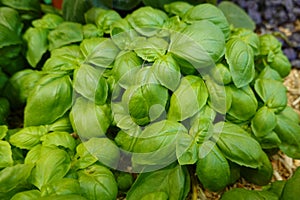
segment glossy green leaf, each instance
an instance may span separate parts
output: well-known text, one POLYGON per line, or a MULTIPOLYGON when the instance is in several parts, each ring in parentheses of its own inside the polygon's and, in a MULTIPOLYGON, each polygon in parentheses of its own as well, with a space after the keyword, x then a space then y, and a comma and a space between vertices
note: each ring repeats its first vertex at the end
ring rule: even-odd
POLYGON ((251 121, 251 127, 253 132, 256 137, 264 137, 274 129, 276 125, 276 118, 275 114, 272 110, 268 109, 269 108, 265 106, 258 109, 258 110, 254 116, 251 121))
POLYGON ((182 1, 175 1, 177 2, 172 2, 168 4, 166 4, 164 5, 164 9, 168 14, 172 15, 176 15, 182 18, 188 10, 192 8, 193 6, 190 4, 186 2, 182 1))
POLYGON ((237 28, 235 29, 234 29, 232 34, 231 37, 232 38, 240 39, 244 42, 250 47, 251 47, 255 56, 259 54, 260 52, 260 42, 259 37, 256 33, 251 30, 243 28, 237 28))
POLYGON ((62 195, 48 196, 39 198, 39 200, 90 200, 80 195, 76 195, 70 194, 72 195, 62 195))
POLYGON ((102 105, 106 102, 108 95, 108 85, 106 79, 102 76, 104 71, 98 68, 91 67, 93 66, 82 64, 79 69, 74 72, 73 86, 76 92, 77 92, 83 96, 91 101, 95 102, 98 105, 102 105))
POLYGON ((9 143, 5 141, 0 140, 0 169, 6 167, 12 166, 13 162, 11 147, 9 143))
POLYGON ((273 200, 278 200, 278 197, 273 193, 266 191, 254 191, 243 188, 235 188, 233 189, 228 191, 223 194, 220 200, 230 200, 234 199, 245 200, 260 200, 264 199, 273 200))
POLYGON ((211 22, 217 26, 221 29, 223 33, 225 38, 228 39, 230 34, 230 31, 229 24, 226 18, 221 10, 217 7, 211 4, 205 3, 207 4, 200 4, 191 8, 192 9, 187 10, 186 14, 183 16, 183 20, 187 22, 188 23, 192 23, 196 21, 207 20, 211 22))
POLYGON ((229 65, 229 67, 232 77, 233 83, 234 83, 236 87, 240 88, 245 86, 249 84, 253 79, 255 75, 254 60, 254 54, 252 48, 247 45, 243 40, 236 38, 234 38, 227 41, 226 45, 226 49, 225 56, 226 60, 229 65))
POLYGON ((224 35, 220 29, 216 25, 211 22, 206 20, 201 20, 203 21, 198 21, 188 26, 181 32, 172 32, 170 40, 169 52, 173 54, 176 60, 178 60, 179 65, 185 69, 192 70, 205 68, 214 66, 217 61, 224 55, 225 49, 225 40, 224 35))
POLYGON ((227 85, 227 84, 231 83, 232 79, 231 74, 228 67, 221 63, 219 63, 214 67, 213 67, 210 73, 211 73, 211 75, 217 84, 223 85, 227 85))
POLYGON ((276 112, 281 111, 285 108, 287 104, 286 87, 280 82, 275 80, 265 79, 256 79, 254 87, 256 92, 268 108, 272 109, 276 112))
POLYGON ((42 18, 32 21, 32 25, 36 28, 50 29, 55 29, 58 25, 64 21, 62 17, 56 14, 48 13, 46 13, 46 14, 42 16, 42 18))
POLYGON ((208 141, 207 141, 202 144, 201 145, 203 151, 207 147, 209 151, 208 154, 204 157, 199 159, 197 163, 197 167, 196 172, 198 177, 200 181, 206 189, 208 189, 211 191, 219 191, 226 187, 229 183, 230 177, 230 170, 228 162, 214 142, 208 141))
POLYGON ((9 142, 13 145, 17 147, 22 149, 26 149, 30 150, 31 149, 40 143, 41 137, 46 134, 47 134, 49 130, 47 126, 41 126, 32 126, 26 127, 22 129, 14 134, 9 138, 9 142))
POLYGON ((72 125, 73 128, 76 132, 81 138, 86 139, 94 137, 100 137, 104 136, 107 130, 110 125, 112 120, 110 107, 106 104, 102 105, 97 105, 94 103, 83 98, 84 97, 80 97, 78 98, 77 98, 73 106, 70 114, 70 118, 72 125))
POLYGON ((263 164, 261 159, 265 154, 261 148, 258 142, 250 136, 247 132, 237 125, 227 122, 218 122, 214 127, 214 138, 217 142, 217 146, 218 146, 225 157, 231 161, 236 163, 242 166, 253 168, 258 168, 263 164))
POLYGON ((83 40, 83 36, 82 25, 78 23, 72 22, 62 22, 53 30, 49 32, 48 38, 49 42, 49 50, 51 50, 67 45, 78 42, 80 42, 83 40))
POLYGON ((269 62, 270 67, 277 71, 280 75, 281 77, 285 77, 288 76, 291 70, 291 64, 287 56, 282 53, 277 53, 279 54, 275 54, 274 57, 273 61, 270 64, 269 62))
POLYGON ((0 171, 0 193, 2 192, 6 193, 16 188, 20 185, 26 183, 27 180, 31 173, 33 166, 32 164, 19 164, 9 167, 7 167, 0 171))
POLYGON ((264 34, 259 37, 260 43, 260 54, 266 56, 267 56, 267 60, 268 62, 272 62, 275 54, 280 53, 282 45, 276 37, 271 34, 264 34))
POLYGON ((69 76, 61 76, 50 74, 45 76, 41 79, 39 81, 33 90, 28 97, 24 115, 24 127, 32 126, 50 124, 56 120, 61 117, 70 109, 72 101, 72 88, 71 81, 69 76))
POLYGON ((222 114, 224 114, 230 109, 232 102, 232 96, 230 88, 221 84, 216 83, 211 77, 205 77, 205 81, 208 92, 208 103, 213 109, 222 114))
POLYGON ((110 64, 111 65, 119 52, 119 50, 112 40, 107 38, 92 38, 88 39, 85 39, 81 42, 80 47, 81 51, 84 56, 86 65, 87 64, 89 64, 96 67, 107 68, 111 68, 110 64))
POLYGON ((5 87, 4 94, 9 100, 11 104, 15 107, 20 107, 24 105, 30 93, 33 89, 38 81, 42 78, 43 75, 40 72, 29 69, 25 69, 17 72, 11 77, 10 78, 5 87))
POLYGON ((145 125, 152 121, 153 121, 159 118, 165 110, 165 107, 168 100, 168 90, 160 85, 154 84, 147 84, 139 86, 132 86, 128 88, 125 92, 122 97, 122 101, 125 102, 128 109, 128 113, 132 118, 135 123, 139 125, 145 125))
POLYGON ((100 30, 103 30, 104 33, 109 34, 110 32, 111 25, 116 21, 120 20, 121 18, 121 16, 116 11, 112 10, 105 10, 107 11, 100 12, 96 18, 95 23, 100 30))
POLYGON ((132 51, 122 51, 116 58, 114 62, 113 72, 115 77, 118 82, 123 88, 127 88, 131 85, 132 85, 135 80, 132 79, 133 76, 135 76, 137 70, 141 68, 142 64, 142 59, 138 57, 136 53, 132 51))
POLYGON ((255 28, 255 23, 247 14, 244 10, 232 2, 224 1, 220 3, 218 7, 221 9, 228 21, 230 25, 231 24, 236 28, 246 28, 252 30, 256 29, 255 28))
POLYGON ((2 141, 3 137, 4 139, 7 134, 8 130, 8 126, 6 125, 0 125, 0 138, 2 141))
POLYGON ((74 138, 69 134, 71 133, 65 132, 52 132, 48 134, 41 137, 42 144, 43 146, 47 146, 51 147, 52 146, 63 147, 72 151, 74 151, 76 146, 76 142, 74 138))
POLYGON ((84 16, 85 12, 89 10, 92 6, 92 2, 88 0, 75 0, 77 1, 71 0, 64 0, 62 4, 62 12, 63 16, 66 21, 72 21, 82 23, 84 23, 85 19, 84 16))
POLYGON ((46 196, 65 195, 76 194, 80 195, 81 193, 81 189, 78 180, 70 178, 63 178, 58 180, 52 181, 52 182, 45 185, 41 188, 41 195, 42 197, 46 196))
POLYGON ((250 87, 251 86, 246 86, 242 88, 236 88, 235 86, 231 86, 230 88, 232 96, 232 101, 230 110, 227 112, 229 116, 233 117, 233 121, 237 120, 238 121, 246 121, 250 119, 255 115, 258 105, 258 103, 253 91, 250 87))
POLYGON ((118 148, 114 142, 107 138, 92 138, 87 141, 83 143, 83 144, 88 152, 93 156, 101 163, 111 168, 116 168, 120 159, 120 152, 118 148))
POLYGON ((40 189, 46 184, 47 184, 53 181, 59 180, 65 176, 68 172, 71 166, 70 157, 65 151, 60 149, 56 147, 42 147, 40 157, 36 163, 36 167, 33 169, 31 177, 31 183, 40 189))
POLYGON ((24 163, 27 164, 37 164, 35 163, 39 160, 41 153, 42 146, 43 145, 39 144, 33 147, 33 148, 29 150, 25 158, 24 163))
POLYGON ((285 113, 281 113, 277 115, 276 114, 277 123, 276 128, 275 126, 274 132, 276 132, 278 136, 281 141, 281 143, 279 147, 284 153, 290 157, 297 159, 300 159, 300 126, 298 122, 297 121, 293 121, 288 117, 283 114, 285 113))
POLYGON ((152 37, 148 38, 144 37, 140 37, 136 38, 133 44, 133 48, 136 54, 144 60, 151 62, 152 62, 159 58, 165 54, 168 48, 168 42, 165 40, 161 38, 157 37, 152 37))
POLYGON ((116 199, 118 190, 117 184, 115 180, 114 176, 111 171, 104 167, 99 165, 93 165, 91 166, 78 172, 78 178, 80 186, 83 192, 82 195, 90 200, 98 200, 100 196, 102 199, 112 200, 116 199))
POLYGON ((26 58, 29 63, 32 67, 36 67, 39 62, 46 51, 47 51, 48 47, 48 37, 47 39, 48 34, 48 30, 43 28, 30 28, 28 29, 27 29, 23 37, 27 43, 28 50, 26 52, 26 58))
POLYGON ((286 183, 284 188, 280 199, 285 200, 295 200, 299 198, 300 192, 298 188, 300 181, 300 168, 298 168, 293 175, 286 183))
POLYGON ((89 152, 91 151, 88 151, 85 144, 81 143, 76 147, 76 154, 73 160, 72 167, 73 168, 76 170, 80 169, 84 169, 90 166, 98 161, 98 159, 89 152))
POLYGON ((145 36, 149 37, 153 36, 158 33, 163 26, 164 22, 168 18, 166 14, 162 11, 151 7, 142 7, 134 11, 129 15, 127 19, 130 24, 136 31, 145 36))
POLYGON ((152 66, 153 70, 153 72, 160 83, 162 85, 172 91, 175 91, 178 86, 179 85, 181 76, 180 69, 179 65, 177 63, 170 54, 168 54, 156 60, 152 66))
POLYGON ((169 166, 169 167, 152 172, 143 173, 139 175, 137 179, 126 195, 126 199, 131 200, 135 200, 146 199, 144 200, 153 199, 185 199, 190 188, 189 175, 187 169, 184 167, 186 166, 174 165, 169 166))
POLYGON ((41 194, 39 190, 27 190, 29 191, 20 192, 15 195, 10 199, 12 200, 36 200, 40 198, 41 196, 41 194))
POLYGON ((199 111, 206 103, 208 96, 208 92, 205 84, 203 80, 199 77, 193 75, 189 75, 182 78, 180 84, 173 94, 172 94, 170 102, 170 107, 168 113, 168 118, 172 120, 181 121, 191 117, 199 111))
POLYGON ((185 133, 181 134, 178 134, 176 142, 176 156, 179 164, 182 165, 194 164, 197 162, 198 158, 198 153, 196 141, 194 139, 190 134, 186 134, 185 133))
POLYGON ((282 81, 282 79, 280 75, 277 71, 273 69, 269 66, 266 66, 260 73, 257 78, 258 79, 272 79, 278 81, 282 81))
POLYGON ((241 175, 248 181, 257 185, 265 185, 269 184, 272 178, 273 174, 273 168, 271 163, 267 155, 265 154, 261 159, 262 165, 257 168, 256 169, 243 167, 241 170, 241 175))

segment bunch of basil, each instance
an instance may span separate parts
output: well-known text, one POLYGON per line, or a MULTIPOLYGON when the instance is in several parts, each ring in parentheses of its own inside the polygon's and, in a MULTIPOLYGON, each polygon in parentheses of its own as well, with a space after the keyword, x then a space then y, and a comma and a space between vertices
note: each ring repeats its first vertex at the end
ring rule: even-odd
POLYGON ((0 126, 0 195, 2 199, 116 199, 118 192, 126 192, 127 199, 185 199, 190 189, 190 176, 186 166, 195 164, 197 176, 204 187, 213 191, 221 190, 241 177, 259 185, 269 184, 273 172, 272 166, 264 150, 279 149, 291 157, 300 158, 300 132, 299 117, 287 104, 286 90, 282 83, 283 78, 289 73, 291 66, 281 50, 281 44, 270 34, 259 36, 249 29, 231 26, 231 20, 217 7, 210 4, 191 5, 185 2, 175 2, 164 6, 166 12, 150 7, 142 7, 123 18, 115 11, 95 7, 85 13, 85 24, 65 21, 62 17, 52 13, 45 14, 42 18, 34 20, 23 36, 27 44, 26 59, 34 69, 49 51, 51 56, 44 62, 41 70, 26 69, 15 73, 4 87, 5 95, 13 106, 26 105, 24 111, 24 127, 20 129, 9 129, 6 125, 0 126), (140 173, 134 183, 132 173, 140 173))

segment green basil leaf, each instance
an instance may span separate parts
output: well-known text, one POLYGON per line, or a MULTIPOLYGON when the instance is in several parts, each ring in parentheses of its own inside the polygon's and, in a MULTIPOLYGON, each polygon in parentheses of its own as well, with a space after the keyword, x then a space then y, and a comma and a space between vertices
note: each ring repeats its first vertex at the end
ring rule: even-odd
POLYGON ((265 136, 261 138, 257 138, 257 139, 260 143, 262 148, 265 149, 271 149, 278 148, 280 146, 281 142, 280 137, 279 139, 278 135, 273 131, 269 133, 265 136))
POLYGON ((214 142, 208 141, 207 141, 200 145, 203 151, 207 148, 208 154, 204 157, 199 159, 197 163, 197 167, 196 172, 198 177, 200 181, 206 189, 208 189, 211 191, 219 191, 226 187, 230 180, 230 168, 228 162, 214 142), (219 178, 222 177, 221 179, 219 178))
POLYGON ((116 57, 118 55, 119 51, 118 47, 114 44, 112 40, 107 38, 91 38, 89 39, 85 39, 81 42, 80 47, 81 51, 84 56, 86 65, 87 64, 89 64, 96 67, 107 68, 111 68, 110 64, 111 65, 116 57))
POLYGON ((246 121, 250 119, 255 115, 258 105, 258 103, 254 94, 250 86, 246 86, 242 88, 236 88, 233 84, 230 88, 232 96, 232 101, 230 110, 227 112, 229 116, 233 118, 232 120, 242 121, 246 121))
POLYGON ((40 189, 46 184, 50 183, 50 182, 62 179, 68 172, 71 166, 70 156, 69 156, 67 152, 56 147, 42 147, 40 157, 36 163, 36 167, 33 169, 31 177, 31 183, 40 189))
POLYGON ((91 101, 95 102, 97 105, 101 105, 105 104, 106 101, 108 96, 108 85, 106 79, 101 75, 103 75, 103 71, 102 69, 91 67, 93 66, 82 64, 79 69, 75 70, 74 75, 73 86, 76 91, 77 92, 83 96, 91 101))
POLYGON ((277 115, 276 114, 277 123, 276 128, 275 126, 274 132, 276 132, 278 136, 281 141, 281 143, 279 147, 284 153, 290 157, 297 159, 300 159, 300 126, 298 122, 293 121, 288 117, 283 114, 285 113, 281 113, 277 115))
MULTIPOLYGON (((0 24, 7 28, 8 29, 14 32, 16 33, 14 34, 20 35, 23 27, 23 25, 21 21, 21 19, 18 12, 12 8, 6 7, 4 7, 4 6, 0 8, 1 13, 0 18, 0 24)), ((5 0, 2 0, 1 3, 6 4, 5 0)))
POLYGON ((176 15, 182 18, 188 10, 192 8, 193 6, 190 4, 186 2, 180 1, 176 1, 178 2, 172 2, 168 4, 166 4, 164 5, 164 9, 168 14, 172 15, 176 15))
POLYGON ((280 75, 277 71, 273 69, 269 66, 266 66, 260 73, 257 78, 258 79, 270 79, 278 81, 282 81, 282 79, 280 75))
POLYGON ((66 21, 72 21, 80 23, 84 23, 85 19, 84 16, 85 12, 89 10, 92 6, 92 2, 88 0, 75 0, 77 1, 71 0, 64 0, 62 4, 62 12, 63 16, 66 21))
POLYGON ((229 24, 226 18, 221 10, 217 7, 211 4, 205 3, 207 4, 200 4, 196 6, 193 7, 187 11, 183 17, 183 20, 187 22, 188 23, 192 23, 196 21, 207 20, 211 22, 217 26, 221 29, 224 35, 225 39, 229 39, 230 31, 229 24))
POLYGON ((227 19, 229 23, 230 24, 231 24, 236 28, 246 28, 252 30, 256 29, 255 28, 255 23, 247 14, 243 9, 231 2, 224 1, 220 3, 218 7, 221 9, 227 19))
POLYGON ((86 145, 82 143, 80 143, 76 148, 76 154, 73 161, 72 166, 75 170, 82 169, 84 169, 90 166, 98 161, 98 160, 94 155, 93 156, 89 150, 88 152, 86 145))
POLYGON ((25 158, 24 163, 27 164, 36 164, 36 163, 39 159, 41 155, 41 152, 42 146, 43 145, 39 144, 33 147, 33 148, 29 150, 25 158))
POLYGON ((281 77, 285 77, 290 73, 291 67, 292 67, 290 62, 286 55, 285 55, 282 53, 277 53, 279 54, 275 54, 274 57, 273 61, 270 64, 269 62, 270 67, 277 71, 280 75, 281 77))
POLYGON ((145 125, 159 118, 165 110, 165 107, 168 100, 168 90, 160 85, 154 84, 146 84, 139 86, 133 86, 128 88, 123 95, 122 100, 126 105, 128 107, 128 111, 134 122, 139 125, 145 125))
POLYGON ((102 37, 103 35, 103 34, 102 30, 100 30, 95 26, 97 25, 91 24, 87 24, 83 25, 83 37, 84 39, 88 39, 98 37, 102 37))
POLYGON ((225 157, 231 161, 236 163, 242 166, 253 168, 259 168, 262 164, 261 158, 265 155, 258 142, 250 136, 247 132, 237 125, 227 122, 220 122, 214 125, 214 138, 217 142, 217 146, 218 146, 225 157))
POLYGON ((171 32, 169 51, 174 57, 178 62, 179 65, 184 69, 193 70, 208 67, 214 66, 217 61, 224 55, 225 49, 225 40, 224 35, 220 29, 212 22, 205 20, 195 22, 191 25, 187 26, 183 31, 179 32, 175 31, 171 32))
POLYGON ((234 199, 245 200, 260 200, 264 199, 273 200, 278 200, 278 197, 273 193, 266 191, 256 191, 250 190, 243 188, 235 188, 233 189, 228 191, 223 194, 220 200, 230 200, 234 199))
POLYGON ((29 127, 26 127, 22 129, 14 134, 9 138, 9 142, 13 145, 19 148, 24 149, 31 149, 40 143, 40 141, 41 137, 49 132, 49 130, 47 126, 33 126, 29 127))
POLYGON ((227 84, 231 83, 232 79, 231 74, 228 67, 221 63, 217 63, 215 67, 213 67, 210 73, 211 73, 211 75, 217 84, 223 85, 227 85, 227 84))
POLYGON ((10 199, 12 200, 36 200, 40 198, 41 196, 41 194, 39 190, 27 190, 29 191, 20 192, 15 195, 10 199))
POLYGON ((172 95, 171 98, 170 102, 170 106, 168 114, 168 118, 172 120, 181 121, 191 117, 199 111, 206 104, 208 96, 208 92, 205 84, 203 80, 199 77, 193 75, 189 75, 182 78, 180 83, 178 87, 172 95))
POLYGON ((56 120, 61 117, 70 109, 72 101, 72 88, 71 81, 69 76, 61 76, 50 74, 45 76, 41 79, 39 81, 33 90, 28 97, 24 115, 24 127, 50 124, 56 120))
POLYGON ((100 137, 104 136, 108 128, 111 124, 112 120, 111 111, 110 107, 106 104, 102 105, 97 105, 93 102, 87 100, 82 97, 78 97, 80 98, 77 98, 73 106, 70 114, 70 118, 72 125, 73 128, 76 132, 82 139, 86 139, 94 137, 100 137))
POLYGON ((271 163, 267 155, 265 154, 261 159, 262 165, 255 169, 251 168, 243 167, 241 170, 241 175, 248 181, 257 185, 265 185, 269 184, 272 178, 273 174, 273 168, 271 163))
POLYGON ((107 11, 101 12, 99 13, 96 19, 95 23, 100 30, 103 30, 104 33, 109 34, 110 32, 111 25, 116 21, 120 20, 121 18, 121 17, 116 11, 112 10, 105 10, 107 11))
POLYGON ((30 65, 35 68, 48 48, 48 40, 47 38, 48 34, 48 30, 43 28, 28 28, 23 36, 26 42, 27 42, 27 46, 28 50, 26 52, 26 58, 30 65))
POLYGON ((138 57, 136 53, 132 51, 121 51, 119 55, 116 58, 114 62, 113 72, 114 76, 118 82, 122 87, 126 89, 131 85, 132 85, 134 81, 132 78, 135 74, 137 70, 141 68, 143 61, 140 57, 138 57))
POLYGON ((50 31, 48 36, 49 44, 49 50, 51 50, 67 45, 78 42, 80 42, 83 40, 83 36, 82 25, 78 23, 72 22, 62 22, 53 30, 50 31))
POLYGON ((12 152, 10 144, 8 142, 0 140, 0 169, 6 167, 12 166, 13 164, 12 152))
POLYGON ((226 42, 226 49, 225 56, 226 60, 229 65, 229 67, 232 77, 233 83, 234 83, 236 87, 240 88, 245 86, 249 84, 254 78, 255 74, 254 61, 254 54, 252 49, 242 40, 238 38, 233 38, 226 42))
POLYGON ((64 21, 64 19, 60 16, 56 14, 48 13, 46 13, 46 14, 41 17, 43 18, 37 19, 32 21, 32 25, 36 28, 50 29, 55 29, 58 25, 64 21))
POLYGON ((40 6, 40 2, 38 0, 22 1, 21 2, 19 1, 2 0, 1 0, 1 3, 5 5, 21 11, 27 11, 40 12, 41 7, 40 6))
POLYGON ((158 170, 153 172, 149 172, 140 174, 126 195, 126 199, 131 200, 135 200, 146 199, 144 200, 153 199, 185 199, 189 190, 190 185, 189 181, 189 175, 187 170, 185 166, 175 165, 171 165, 166 168, 158 170))
MULTIPOLYGON (((260 54, 264 56, 267 56, 268 58, 269 59, 274 57, 274 55, 281 52, 281 48, 282 46, 278 39, 274 36, 271 34, 264 34, 259 37, 260 43, 260 54)), ((267 61, 271 62, 274 60, 269 60, 267 61)))
POLYGON ((7 134, 8 130, 8 126, 6 125, 0 125, 0 141, 1 139, 2 141, 3 137, 4 139, 7 134))
POLYGON ((75 45, 69 45, 71 46, 67 46, 55 49, 51 51, 51 58, 47 59, 42 69, 43 71, 53 73, 59 73, 59 74, 67 72, 72 71, 77 68, 83 60, 83 55, 81 54, 79 46, 75 45))
POLYGON ((211 107, 218 112, 222 114, 224 114, 230 109, 232 102, 232 96, 230 88, 221 84, 221 85, 216 83, 211 77, 205 77, 205 81, 209 96, 208 97, 208 103, 210 107, 211 107))
POLYGON ((24 105, 30 93, 33 89, 37 83, 43 76, 39 71, 37 71, 29 69, 25 69, 17 72, 12 76, 10 78, 5 87, 4 94, 5 96, 10 102, 14 107, 20 107, 24 105))
POLYGON ((153 36, 158 33, 163 26, 164 22, 166 21, 168 17, 163 11, 149 7, 141 7, 130 14, 127 19, 129 23, 136 31, 145 36, 149 37, 153 36))
POLYGON ((69 134, 71 133, 65 132, 52 132, 50 133, 45 135, 41 137, 42 144, 43 146, 47 146, 51 147, 52 146, 63 147, 72 151, 74 151, 76 146, 76 142, 74 138, 69 134))
POLYGON ((31 173, 33 166, 32 164, 19 164, 9 167, 7 167, 0 171, 0 193, 4 192, 5 193, 9 192, 10 191, 27 182, 27 180, 31 173))
POLYGON ((243 28, 238 28, 234 29, 232 34, 231 37, 232 38, 240 39, 246 43, 249 47, 251 47, 255 56, 259 54, 260 43, 259 38, 257 34, 251 30, 243 28))
POLYGON ((281 111, 286 107, 287 103, 286 89, 284 85, 280 82, 275 80, 267 79, 256 79, 254 87, 256 92, 268 108, 272 109, 276 112, 281 111))
POLYGON ((259 109, 254 116, 251 121, 251 127, 254 134, 258 138, 266 136, 269 133, 275 128, 276 124, 276 118, 275 113, 271 110, 267 108, 269 107, 264 106, 259 109))
POLYGON ((87 141, 83 143, 83 144, 88 152, 93 156, 101 163, 107 166, 112 168, 116 168, 119 162, 120 158, 120 153, 119 149, 114 142, 107 138, 92 138, 87 141))
POLYGON ((115 180, 114 176, 111 171, 104 167, 99 165, 93 165, 91 166, 78 172, 78 178, 81 189, 82 189, 83 193, 82 195, 90 200, 96 200, 100 197, 103 199, 112 200, 116 199, 118 190, 117 184, 115 180))
POLYGON ((161 57, 154 62, 152 66, 153 70, 153 72, 160 83, 162 85, 172 91, 175 91, 178 86, 179 85, 181 76, 180 69, 179 65, 177 63, 170 54, 168 54, 166 55, 161 57))
POLYGON ((80 195, 81 193, 81 189, 78 180, 70 178, 61 178, 63 179, 56 180, 49 183, 45 185, 41 188, 41 195, 42 197, 46 196, 65 195, 76 194, 80 195))
POLYGON ((126 19, 121 19, 119 20, 114 22, 111 26, 110 36, 113 41, 120 49, 125 50, 131 50, 133 49, 133 45, 132 44, 137 37, 139 37, 139 34, 133 29, 132 28, 129 23, 126 19))
POLYGON ((70 194, 72 195, 58 195, 52 196, 42 197, 38 199, 40 200, 88 200, 88 199, 80 195, 76 195, 70 194))
POLYGON ((148 38, 144 37, 137 37, 134 42, 133 45, 133 49, 138 56, 145 60, 149 62, 152 62, 159 58, 165 54, 168 48, 168 42, 165 40, 161 38, 157 37, 152 37, 148 38))
POLYGON ((298 188, 300 181, 300 169, 298 166, 298 168, 295 172, 293 176, 287 181, 284 188, 280 199, 285 200, 295 200, 299 197, 300 193, 298 188))
POLYGON ((19 35, 15 35, 17 34, 6 27, 4 25, 0 24, 1 35, 0 36, 0 48, 6 47, 14 45, 22 44, 22 41, 19 35))
POLYGON ((189 134, 180 134, 177 136, 176 145, 176 153, 177 159, 180 165, 184 165, 193 164, 197 162, 198 158, 198 154, 196 142, 193 137, 189 134))

